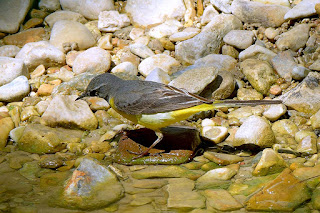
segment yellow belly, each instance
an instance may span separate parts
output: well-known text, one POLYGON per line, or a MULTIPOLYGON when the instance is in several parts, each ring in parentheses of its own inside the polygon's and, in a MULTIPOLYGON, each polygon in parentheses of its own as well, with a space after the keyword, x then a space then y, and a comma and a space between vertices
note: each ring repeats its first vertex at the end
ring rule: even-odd
POLYGON ((164 127, 168 126, 172 124, 186 119, 192 115, 199 112, 204 111, 210 110, 214 109, 214 105, 210 104, 203 104, 196 106, 184 109, 161 113, 151 114, 133 115, 129 115, 122 111, 117 110, 113 103, 112 99, 110 102, 111 107, 121 115, 137 124, 140 124, 146 127, 154 130, 158 130, 164 127))

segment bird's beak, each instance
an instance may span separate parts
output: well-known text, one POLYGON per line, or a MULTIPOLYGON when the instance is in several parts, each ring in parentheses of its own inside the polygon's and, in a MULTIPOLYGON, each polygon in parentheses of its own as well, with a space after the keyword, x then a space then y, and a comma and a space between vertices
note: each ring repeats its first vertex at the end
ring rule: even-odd
POLYGON ((75 101, 79 100, 85 97, 87 97, 86 93, 84 93, 86 92, 82 93, 79 97, 75 99, 75 101))

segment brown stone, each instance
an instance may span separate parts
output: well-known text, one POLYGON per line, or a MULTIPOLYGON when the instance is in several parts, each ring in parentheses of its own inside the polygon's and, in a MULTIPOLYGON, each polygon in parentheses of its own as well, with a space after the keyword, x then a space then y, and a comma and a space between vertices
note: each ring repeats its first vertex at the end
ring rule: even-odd
POLYGON ((25 45, 26 43, 35 42, 43 40, 46 40, 46 33, 44 29, 45 28, 33 28, 35 29, 31 29, 15 34, 6 36, 3 40, 5 44, 10 45, 15 45, 21 47, 25 45))
POLYGON ((46 96, 51 95, 52 91, 53 91, 54 85, 48 84, 42 84, 39 88, 37 92, 38 95, 41 96, 46 96))
POLYGON ((23 29, 26 30, 32 28, 33 28, 42 24, 43 23, 43 19, 39 18, 32 18, 30 19, 24 24, 23 29))

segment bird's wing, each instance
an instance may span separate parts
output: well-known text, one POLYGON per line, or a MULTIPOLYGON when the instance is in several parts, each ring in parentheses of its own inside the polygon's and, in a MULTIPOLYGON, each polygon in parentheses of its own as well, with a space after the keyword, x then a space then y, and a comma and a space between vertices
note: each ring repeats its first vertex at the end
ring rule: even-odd
POLYGON ((173 111, 190 107, 198 105, 204 103, 212 103, 212 101, 203 98, 180 89, 174 87, 156 83, 152 82, 139 81, 135 81, 135 83, 122 88, 118 93, 117 97, 114 97, 114 104, 118 110, 122 111, 128 114, 138 115, 141 114, 150 114, 173 111))

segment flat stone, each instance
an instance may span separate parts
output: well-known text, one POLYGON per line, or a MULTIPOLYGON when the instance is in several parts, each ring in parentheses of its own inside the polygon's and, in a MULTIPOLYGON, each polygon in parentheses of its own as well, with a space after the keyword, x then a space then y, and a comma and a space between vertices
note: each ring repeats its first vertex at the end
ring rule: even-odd
POLYGON ((120 199, 124 196, 124 189, 122 185, 118 180, 115 174, 105 167, 96 161, 85 157, 67 182, 65 187, 61 195, 56 202, 57 205, 64 207, 75 209, 90 210, 103 208, 120 199))
POLYGON ((152 56, 155 55, 153 51, 146 45, 139 43, 135 43, 130 45, 129 44, 130 51, 134 54, 142 58, 147 58, 152 56))
MULTIPOLYGON (((172 34, 169 38, 170 40, 175 42, 178 41, 183 41, 191 38, 198 34, 199 34, 200 30, 194 31, 184 31, 186 30, 172 34)), ((196 27, 195 29, 197 29, 196 27)))
POLYGON ((24 20, 28 12, 32 5, 32 1, 30 0, 13 0, 11 1, 1 1, 0 4, 0 12, 2 19, 1 17, 0 24, 0 32, 11 33, 16 33, 19 29, 20 25, 24 20))
POLYGON ((131 17, 133 24, 145 27, 165 22, 165 20, 174 18, 175 19, 179 19, 184 17, 186 10, 183 0, 174 1, 168 0, 164 0, 160 2, 152 0, 128 0, 125 9, 126 13, 131 17))
POLYGON ((46 41, 40 41, 38 42, 34 42, 26 44, 18 53, 15 58, 22 59, 24 63, 29 69, 33 69, 40 65, 44 65, 45 67, 56 66, 62 65, 65 64, 65 54, 57 48, 46 41))
POLYGON ((227 190, 219 189, 208 189, 204 191, 204 194, 207 200, 208 204, 208 209, 213 208, 214 210, 225 211, 230 211, 237 210, 243 207, 227 190))
POLYGON ((153 69, 157 68, 157 67, 162 69, 164 71, 170 75, 176 72, 178 67, 180 67, 180 63, 175 59, 172 57, 165 54, 158 54, 153 56, 152 56, 145 59, 139 64, 138 69, 140 73, 144 76, 148 76, 153 69))
POLYGON ((19 76, 23 75, 27 77, 29 77, 29 74, 28 69, 23 62, 23 60, 19 59, 12 58, 8 57, 0 57, 0 86, 9 83, 13 80, 19 76))
POLYGON ((264 47, 254 44, 256 45, 252 45, 246 49, 240 52, 239 56, 239 60, 242 61, 246 59, 251 58, 258 59, 258 60, 271 62, 271 59, 276 56, 276 53, 264 47))
POLYGON ((285 79, 289 82, 292 80, 292 70, 299 65, 294 61, 293 53, 294 54, 291 50, 286 50, 288 51, 283 51, 278 53, 271 61, 274 68, 279 75, 281 77, 285 79))
POLYGON ((304 47, 306 44, 309 37, 309 32, 310 26, 307 24, 299 24, 288 31, 284 33, 281 34, 279 38, 276 42, 275 44, 277 45, 278 49, 284 51, 282 50, 290 49, 294 51, 296 51, 300 48, 304 47))
POLYGON ((63 10, 68 10, 82 14, 85 18, 92 20, 97 20, 100 12, 105 11, 113 10, 115 9, 113 0, 96 0, 93 5, 93 3, 89 0, 78 1, 70 0, 61 0, 60 3, 63 10))
POLYGON ((25 96, 29 94, 30 90, 30 88, 27 77, 24 76, 20 76, 11 81, 11 82, 0 87, 0 101, 9 102, 18 101, 22 100, 25 96))
POLYGON ((232 1, 228 0, 210 0, 210 3, 220 11, 222 11, 224 13, 231 13, 231 5, 232 1))
POLYGON ((232 14, 233 14, 238 17, 241 21, 251 23, 260 23, 262 26, 267 27, 279 27, 285 21, 284 19, 284 15, 288 12, 290 8, 285 6, 269 4, 265 4, 258 2, 247 1, 241 0, 236 0, 234 1, 233 1, 231 6, 232 14))
POLYGON ((97 128, 98 122, 96 118, 86 102, 82 100, 76 101, 75 100, 77 96, 72 96, 56 95, 52 100, 46 110, 42 116, 42 118, 46 124, 46 125, 54 127, 58 126, 73 127, 88 130, 92 130, 97 128))
POLYGON ((155 68, 155 69, 151 71, 149 75, 147 76, 145 80, 148 81, 152 81, 160 83, 167 84, 171 81, 170 76, 164 71, 160 68, 155 68))
POLYGON ((295 6, 286 13, 284 17, 285 20, 303 18, 308 17, 316 14, 315 5, 320 2, 319 0, 305 0, 301 1, 295 6))
POLYGON ((212 141, 216 144, 220 143, 221 142, 227 137, 228 133, 228 129, 226 127, 218 126, 206 126, 202 128, 202 136, 203 136, 212 141))
POLYGON ((64 51, 64 48, 70 48, 65 46, 63 46, 67 43, 72 44, 72 43, 76 43, 79 48, 79 50, 84 50, 95 45, 96 42, 94 37, 92 33, 82 24, 78 22, 74 21, 64 20, 60 20, 55 23, 52 28, 50 38, 50 44, 54 45, 55 46, 62 51, 64 51))
POLYGON ((123 62, 114 67, 111 71, 111 73, 127 73, 125 74, 136 76, 138 74, 138 70, 136 66, 133 63, 129 62, 123 62))
POLYGON ((148 32, 148 35, 154 38, 155 38, 159 39, 167 36, 168 37, 175 33, 177 33, 179 29, 183 27, 183 25, 178 21, 174 19, 172 19, 164 22, 164 23, 151 28, 148 32))
POLYGON ((168 192, 168 198, 167 205, 169 208, 180 209, 184 209, 204 208, 205 206, 205 199, 204 197, 200 195, 200 193, 193 190, 195 185, 194 181, 191 180, 186 178, 175 178, 173 179, 169 179, 168 184, 166 188, 168 192))
POLYGON ((298 132, 298 128, 296 124, 292 121, 288 119, 284 119, 277 121, 272 124, 272 128, 273 132, 277 135, 294 135, 298 132))
POLYGON ((88 21, 79 13, 78 13, 70 11, 66 11, 60 10, 62 11, 56 11, 47 16, 46 17, 44 20, 47 25, 51 28, 52 28, 54 24, 58 21, 63 20, 75 21, 80 23, 84 24, 88 21))
POLYGON ((277 120, 283 115, 287 112, 287 107, 283 104, 277 104, 268 106, 267 107, 263 113, 263 116, 267 118, 267 119, 271 121, 275 121, 277 120))
POLYGON ((295 87, 288 92, 280 96, 279 99, 282 100, 285 105, 294 109, 300 112, 311 113, 316 113, 320 108, 320 74, 316 72, 310 72, 304 80, 295 87))
POLYGON ((212 53, 219 53, 221 44, 223 38, 229 31, 233 30, 242 29, 242 24, 240 20, 234 16, 229 14, 222 14, 213 17, 213 20, 208 23, 202 30, 199 34, 190 39, 183 41, 176 45, 175 52, 177 59, 189 64, 193 64, 196 60, 212 53))
POLYGON ((215 67, 220 71, 228 71, 232 72, 236 68, 237 62, 237 60, 231 57, 232 56, 217 54, 210 54, 202 58, 197 59, 194 63, 195 66, 206 66, 215 67))
POLYGON ((270 148, 268 148, 263 150, 262 155, 252 174, 255 176, 263 176, 281 172, 281 171, 289 166, 287 164, 281 156, 272 149, 270 148))
POLYGON ((170 86, 174 86, 175 87, 184 89, 191 93, 200 94, 205 88, 208 85, 216 78, 217 74, 217 69, 213 67, 196 67, 187 70, 180 75, 169 83, 170 86))
POLYGON ((317 153, 317 136, 314 132, 303 130, 301 130, 295 134, 295 139, 298 143, 296 151, 302 153, 310 155, 313 154, 317 153))
POLYGON ((19 127, 14 129, 10 132, 10 136, 18 145, 19 149, 27 152, 34 153, 42 154, 47 153, 55 153, 60 151, 65 148, 67 143, 77 142, 80 143, 83 132, 78 130, 74 130, 59 128, 51 128, 43 125, 37 124, 30 124, 24 127, 19 127))
POLYGON ((107 32, 114 32, 129 25, 130 24, 130 20, 126 14, 121 14, 117 11, 101 11, 99 15, 98 27, 100 31, 107 32))
POLYGON ((0 47, 0 57, 15 57, 20 50, 20 48, 18 46, 14 45, 4 45, 0 47))
POLYGON ((305 182, 302 182, 298 179, 293 176, 289 169, 285 169, 278 177, 268 183, 263 189, 252 196, 246 203, 246 210, 251 211, 292 211, 298 207, 302 203, 307 200, 311 198, 309 190, 305 182))
POLYGON ((241 157, 234 155, 226 154, 222 153, 210 152, 208 151, 204 153, 204 157, 210 160, 211 161, 215 162, 216 164, 223 165, 227 165, 234 164, 239 162, 243 162, 241 161, 245 160, 241 157))
POLYGON ((245 49, 252 45, 254 40, 254 34, 252 31, 242 30, 232 30, 223 37, 223 41, 226 43, 239 49, 245 49))
POLYGON ((30 29, 11 35, 9 35, 4 38, 3 39, 4 43, 8 45, 16 45, 20 47, 22 47, 26 44, 32 42, 36 42, 44 40, 47 40, 47 36, 45 31, 44 28, 32 28, 34 29, 30 29))
POLYGON ((320 71, 320 60, 319 59, 317 60, 312 64, 309 66, 309 69, 313 70, 320 71))
POLYGON ((72 68, 74 73, 79 74, 86 72, 91 73, 101 74, 106 72, 109 70, 111 63, 111 56, 109 52, 101 48, 97 47, 92 47, 81 53, 76 57, 73 63, 73 68, 72 68))
POLYGON ((269 92, 270 87, 275 83, 276 79, 273 69, 269 63, 264 61, 262 61, 255 59, 247 59, 240 63, 240 68, 254 89, 261 93, 265 95, 267 95, 269 92))
POLYGON ((275 142, 275 137, 270 125, 269 124, 267 120, 258 116, 254 115, 253 115, 244 121, 244 122, 240 127, 236 133, 235 136, 233 143, 234 146, 239 146, 245 144, 253 144, 257 145, 261 147, 271 147, 275 142))

